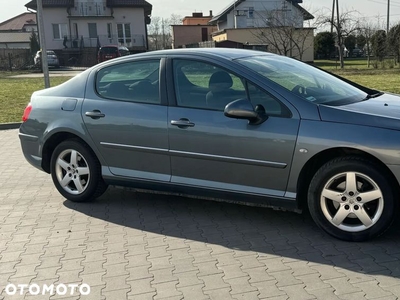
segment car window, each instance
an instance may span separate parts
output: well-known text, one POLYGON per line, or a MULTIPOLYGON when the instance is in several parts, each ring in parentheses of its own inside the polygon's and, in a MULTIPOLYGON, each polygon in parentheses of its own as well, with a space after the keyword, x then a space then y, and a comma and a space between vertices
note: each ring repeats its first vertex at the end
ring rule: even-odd
POLYGON ((114 54, 118 52, 118 48, 116 47, 102 47, 100 50, 101 53, 106 54, 114 54))
POLYGON ((276 56, 253 56, 248 58, 238 59, 237 62, 257 72, 266 78, 308 101, 319 104, 332 105, 342 105, 362 101, 366 98, 367 94, 355 87, 327 73, 306 64, 286 57, 276 56))
POLYGON ((263 90, 255 85, 248 82, 247 85, 249 98, 253 106, 257 110, 264 110, 266 114, 270 116, 285 117, 291 117, 291 113, 289 109, 273 96, 269 93, 263 90))
POLYGON ((210 109, 223 111, 226 105, 234 100, 246 97, 246 90, 243 81, 237 76, 223 69, 211 64, 204 62, 190 60, 176 59, 173 63, 175 89, 177 102, 178 106, 198 108, 201 109, 210 109))
POLYGON ((96 90, 99 95, 105 98, 127 101, 147 103, 156 104, 160 104, 159 89, 159 70, 160 60, 147 60, 145 61, 129 62, 110 66, 102 69, 98 72, 96 79, 96 90))

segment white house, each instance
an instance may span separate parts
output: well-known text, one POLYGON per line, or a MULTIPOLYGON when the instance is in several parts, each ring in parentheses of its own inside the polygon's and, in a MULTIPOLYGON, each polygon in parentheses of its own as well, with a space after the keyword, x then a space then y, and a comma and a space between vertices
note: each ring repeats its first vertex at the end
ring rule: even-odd
POLYGON ((218 30, 212 34, 214 42, 220 42, 229 41, 243 44, 245 48, 261 50, 272 52, 296 58, 305 61, 313 61, 314 49, 314 28, 304 26, 304 22, 314 18, 309 12, 299 5, 303 0, 236 0, 210 20, 208 24, 217 26, 218 30))
POLYGON ((268 27, 279 26, 292 26, 298 28, 302 28, 305 20, 309 20, 314 18, 311 14, 298 4, 304 2, 301 0, 236 0, 209 21, 210 24, 218 26, 218 30, 237 28, 268 27))
MULTIPOLYGON (((147 26, 150 22, 150 17, 152 10, 152 5, 144 0, 42 0, 43 4, 43 18, 45 30, 46 45, 48 49, 54 50, 72 48, 76 48, 97 47, 111 44, 125 46, 134 51, 143 51, 147 50, 147 26)), ((36 0, 32 0, 24 6, 28 8, 35 10, 37 9, 36 0)))

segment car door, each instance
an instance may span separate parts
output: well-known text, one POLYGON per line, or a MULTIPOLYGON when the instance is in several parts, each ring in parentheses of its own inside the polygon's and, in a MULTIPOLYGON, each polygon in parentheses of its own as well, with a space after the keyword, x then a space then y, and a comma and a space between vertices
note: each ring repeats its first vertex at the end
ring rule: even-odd
POLYGON ((168 66, 173 81, 169 82, 167 87, 174 86, 174 90, 168 93, 173 100, 168 110, 169 143, 170 147, 172 182, 178 184, 221 190, 263 195, 284 196, 286 188, 300 121, 297 112, 293 113, 274 96, 242 77, 238 76, 227 69, 206 61, 191 59, 174 59, 168 66), (232 119, 224 116, 224 108, 226 104, 241 98, 249 99, 258 110, 262 105, 269 117, 265 122, 259 125, 250 125, 247 120, 232 119))
POLYGON ((138 178, 147 180, 170 181, 170 160, 168 156, 167 110, 164 84, 162 80, 165 76, 160 59, 144 59, 121 62, 106 66, 97 71, 95 76, 89 84, 82 109, 82 117, 89 133, 107 163, 110 171, 113 175, 138 178))

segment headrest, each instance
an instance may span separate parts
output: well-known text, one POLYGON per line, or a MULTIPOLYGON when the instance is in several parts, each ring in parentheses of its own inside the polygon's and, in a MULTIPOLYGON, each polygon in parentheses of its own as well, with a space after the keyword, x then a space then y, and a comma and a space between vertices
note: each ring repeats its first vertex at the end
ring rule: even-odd
POLYGON ((231 77, 227 72, 223 71, 218 71, 214 73, 213 73, 209 81, 209 88, 212 89, 218 88, 219 89, 228 89, 232 87, 233 83, 233 81, 231 77))

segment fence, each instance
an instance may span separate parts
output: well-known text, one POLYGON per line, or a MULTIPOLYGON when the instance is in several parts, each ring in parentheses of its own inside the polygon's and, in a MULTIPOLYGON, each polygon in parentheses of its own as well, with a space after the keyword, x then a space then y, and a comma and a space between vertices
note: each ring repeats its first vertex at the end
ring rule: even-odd
POLYGON ((118 38, 118 36, 114 35, 109 36, 105 35, 98 35, 97 38, 92 38, 80 36, 80 37, 69 36, 65 36, 64 40, 59 42, 59 48, 65 47, 72 48, 89 48, 96 47, 113 44, 114 45, 119 45, 129 47, 145 47, 146 45, 145 40, 145 36, 140 34, 134 34, 129 37, 122 38, 118 38))
POLYGON ((0 49, 0 70, 11 70, 9 71, 27 68, 29 66, 33 65, 33 57, 31 54, 29 49, 0 49))

